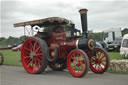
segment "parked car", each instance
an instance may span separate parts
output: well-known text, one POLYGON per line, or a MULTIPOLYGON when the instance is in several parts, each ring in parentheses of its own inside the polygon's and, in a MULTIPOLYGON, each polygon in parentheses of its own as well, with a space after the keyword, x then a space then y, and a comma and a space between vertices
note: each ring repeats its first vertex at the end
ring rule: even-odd
POLYGON ((12 51, 21 51, 22 47, 22 44, 21 44, 17 46, 12 48, 12 51))
POLYGON ((106 50, 107 48, 107 44, 103 41, 99 41, 100 45, 101 44, 103 49, 106 50))
POLYGON ((120 50, 120 55, 126 57, 128 57, 128 34, 125 34, 122 40, 122 44, 120 50))
POLYGON ((99 48, 97 47, 102 48, 102 45, 98 42, 96 42, 96 48, 99 48))
POLYGON ((107 49, 109 51, 115 51, 119 52, 120 50, 122 39, 115 39, 112 44, 108 44, 107 49))

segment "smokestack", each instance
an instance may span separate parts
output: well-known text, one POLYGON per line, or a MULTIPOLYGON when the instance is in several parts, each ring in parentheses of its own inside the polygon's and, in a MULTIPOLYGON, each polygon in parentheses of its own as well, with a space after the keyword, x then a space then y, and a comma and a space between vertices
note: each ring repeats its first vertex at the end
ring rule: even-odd
POLYGON ((85 9, 81 9, 79 10, 81 17, 81 22, 82 26, 83 36, 87 38, 88 37, 88 33, 87 22, 87 11, 89 10, 85 9))

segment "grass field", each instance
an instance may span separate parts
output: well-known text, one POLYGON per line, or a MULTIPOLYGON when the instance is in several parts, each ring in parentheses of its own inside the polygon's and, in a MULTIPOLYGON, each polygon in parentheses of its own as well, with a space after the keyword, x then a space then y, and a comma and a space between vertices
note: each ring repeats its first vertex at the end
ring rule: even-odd
POLYGON ((23 64, 19 61, 21 61, 20 51, 16 52, 9 50, 0 50, 1 54, 2 52, 4 56, 4 65, 8 65, 21 66, 23 64))
MULTIPOLYGON (((16 52, 18 51, 15 52, 10 50, 0 50, 0 52, 2 52, 4 56, 4 63, 5 65, 9 65, 22 66, 21 59, 20 51, 16 52)), ((117 59, 123 59, 122 55, 121 57, 119 53, 120 52, 110 52, 108 53, 110 57, 110 60, 117 59)))
POLYGON ((116 59, 117 60, 125 58, 124 57, 119 55, 121 54, 118 52, 108 52, 109 56, 110 56, 110 60, 116 59))

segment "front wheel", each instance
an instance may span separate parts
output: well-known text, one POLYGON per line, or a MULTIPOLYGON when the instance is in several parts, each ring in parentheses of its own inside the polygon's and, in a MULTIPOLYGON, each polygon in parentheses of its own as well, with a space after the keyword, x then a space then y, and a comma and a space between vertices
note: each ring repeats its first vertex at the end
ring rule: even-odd
POLYGON ((68 56, 67 61, 67 65, 70 73, 75 77, 82 77, 86 74, 87 74, 89 67, 89 62, 88 57, 84 51, 79 49, 74 49, 76 50, 71 51, 68 56))
POLYGON ((89 57, 90 63, 90 68, 93 72, 98 73, 100 74, 105 72, 108 68, 110 63, 109 56, 106 52, 106 51, 101 48, 95 48, 96 54, 96 56, 91 56, 89 57))

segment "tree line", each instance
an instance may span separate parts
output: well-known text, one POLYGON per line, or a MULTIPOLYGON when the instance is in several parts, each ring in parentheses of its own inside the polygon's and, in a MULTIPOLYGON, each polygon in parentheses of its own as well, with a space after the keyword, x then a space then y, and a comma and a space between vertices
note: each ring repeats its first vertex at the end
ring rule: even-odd
POLYGON ((24 39, 25 41, 26 36, 24 36, 18 37, 20 38, 10 36, 10 37, 7 38, 3 37, 0 38, 0 47, 7 47, 8 45, 21 44, 24 39))

